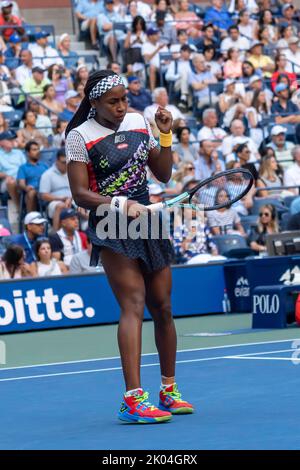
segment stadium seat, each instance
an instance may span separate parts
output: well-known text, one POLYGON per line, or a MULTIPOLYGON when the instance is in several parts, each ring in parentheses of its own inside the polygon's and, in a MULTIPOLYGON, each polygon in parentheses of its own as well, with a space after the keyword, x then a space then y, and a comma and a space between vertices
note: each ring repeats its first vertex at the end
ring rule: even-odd
POLYGON ((4 117, 8 122, 10 128, 13 127, 19 127, 20 121, 22 120, 24 113, 23 111, 19 110, 15 110, 13 111, 7 111, 2 113, 4 117))
POLYGON ((212 237, 212 241, 214 242, 217 247, 219 254, 226 256, 229 251, 230 257, 234 257, 234 251, 237 250, 237 252, 242 249, 247 249, 246 257, 252 254, 252 250, 250 250, 247 244, 246 240, 243 236, 236 234, 227 234, 225 235, 217 235, 212 237))
POLYGON ((241 217, 241 223, 246 233, 249 233, 252 227, 256 225, 257 223, 258 216, 256 215, 247 215, 249 216, 245 216, 241 217))
POLYGON ((45 149, 41 150, 40 155, 40 161, 44 163, 49 167, 51 167, 55 161, 56 159, 57 151, 60 149, 55 148, 51 148, 49 149, 45 149))
POLYGON ((264 198, 260 197, 262 198, 253 198, 253 206, 251 209, 251 213, 254 214, 258 215, 261 207, 266 204, 270 204, 274 206, 279 216, 283 213, 288 211, 288 207, 287 207, 281 202, 276 198, 268 197, 264 198))

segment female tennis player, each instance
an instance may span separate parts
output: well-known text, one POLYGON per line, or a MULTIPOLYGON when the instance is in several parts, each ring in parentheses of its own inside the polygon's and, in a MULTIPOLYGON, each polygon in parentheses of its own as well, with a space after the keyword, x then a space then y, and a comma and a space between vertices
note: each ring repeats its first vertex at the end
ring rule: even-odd
POLYGON ((172 138, 172 116, 166 109, 158 108, 155 118, 160 134, 160 147, 153 136, 149 124, 139 113, 127 113, 126 91, 121 77, 110 71, 106 70, 92 73, 85 87, 85 97, 66 130, 67 137, 66 142, 69 181, 74 200, 80 206, 90 210, 89 233, 93 246, 90 265, 97 265, 100 257, 111 287, 120 306, 121 312, 118 331, 118 340, 126 389, 118 416, 123 421, 134 423, 158 423, 169 421, 173 414, 193 413, 193 406, 182 400, 175 381, 176 346, 177 341, 175 326, 171 312, 171 273, 170 266, 173 256, 173 250, 170 241, 164 238, 159 239, 107 238, 98 236, 97 224, 102 218, 95 214, 99 205, 106 204, 116 216, 129 215, 131 219, 148 212, 147 206, 149 202, 146 173, 146 164, 158 180, 166 183, 171 176, 172 160, 171 150, 172 138), (140 377, 142 325, 145 303, 154 320, 155 338, 160 360, 161 374, 161 384, 158 407, 152 405, 148 400, 148 393, 143 390, 140 377))

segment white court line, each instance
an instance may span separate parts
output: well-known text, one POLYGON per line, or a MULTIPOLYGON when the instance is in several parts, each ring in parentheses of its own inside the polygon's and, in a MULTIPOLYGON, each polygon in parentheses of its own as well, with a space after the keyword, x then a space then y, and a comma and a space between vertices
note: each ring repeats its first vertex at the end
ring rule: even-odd
MULTIPOLYGON (((111 357, 97 358, 81 360, 67 361, 48 363, 19 366, 3 368, 0 365, 0 373, 1 371, 31 368, 46 367, 60 365, 87 363, 91 362, 104 361, 115 360, 120 359, 120 356, 113 356, 111 357)), ((233 344, 221 346, 208 347, 200 348, 188 349, 178 350, 177 353, 193 352, 219 349, 239 347, 243 347, 267 344, 274 344, 288 342, 292 342, 300 339, 300 338, 296 338, 292 339, 278 340, 271 341, 255 342, 249 343, 233 344)), ((143 357, 152 356, 157 355, 157 351, 153 353, 146 353, 141 356, 143 357)))
POLYGON ((223 358, 230 359, 251 360, 264 360, 291 361, 296 362, 300 361, 300 358, 286 357, 261 357, 237 356, 228 356, 223 358))
MULTIPOLYGON (((91 373, 101 372, 105 372, 118 370, 122 370, 122 367, 116 367, 112 368, 105 368, 101 369, 87 370, 68 372, 57 373, 49 374, 45 374, 30 376, 12 377, 10 378, 0 379, 0 382, 5 382, 21 380, 28 380, 42 378, 55 377, 60 376, 77 375, 91 373)), ((225 356, 217 356, 219 357, 206 358, 186 360, 176 361, 176 364, 199 362, 211 361, 215 360, 226 359, 229 357, 225 356)), ((143 367, 147 367, 160 366, 160 363, 153 363, 151 364, 144 364, 140 366, 143 367)))
POLYGON ((240 357, 253 356, 257 356, 267 354, 273 354, 285 352, 290 352, 292 353, 296 351, 299 351, 300 354, 300 349, 295 348, 293 349, 278 350, 272 351, 258 352, 254 353, 238 354, 235 356, 227 356, 230 357, 240 357))

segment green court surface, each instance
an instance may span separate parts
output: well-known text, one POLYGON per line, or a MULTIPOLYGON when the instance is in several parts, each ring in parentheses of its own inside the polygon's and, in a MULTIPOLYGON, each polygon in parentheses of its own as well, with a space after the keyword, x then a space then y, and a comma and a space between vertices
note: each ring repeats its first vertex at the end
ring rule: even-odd
MULTIPOLYGON (((112 357, 119 356, 117 341, 117 325, 104 325, 91 327, 64 329, 1 335, 0 340, 5 342, 6 350, 6 364, 0 367, 15 367, 19 366, 83 360, 88 359, 112 357)), ((299 330, 295 327, 278 330, 251 330, 251 323, 252 316, 247 314, 231 314, 229 315, 213 315, 179 318, 175 320, 178 334, 178 350, 250 343, 288 339, 294 339, 299 330)), ((153 331, 153 322, 145 321, 143 327, 143 354, 156 352, 153 331)))

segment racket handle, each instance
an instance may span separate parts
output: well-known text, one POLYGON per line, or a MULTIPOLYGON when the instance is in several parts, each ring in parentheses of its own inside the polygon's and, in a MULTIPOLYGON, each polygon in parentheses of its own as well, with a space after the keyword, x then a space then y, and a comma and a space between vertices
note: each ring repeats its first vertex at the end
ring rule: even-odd
POLYGON ((165 206, 166 205, 162 202, 157 203, 151 204, 148 207, 148 209, 152 212, 157 212, 162 210, 165 206))

